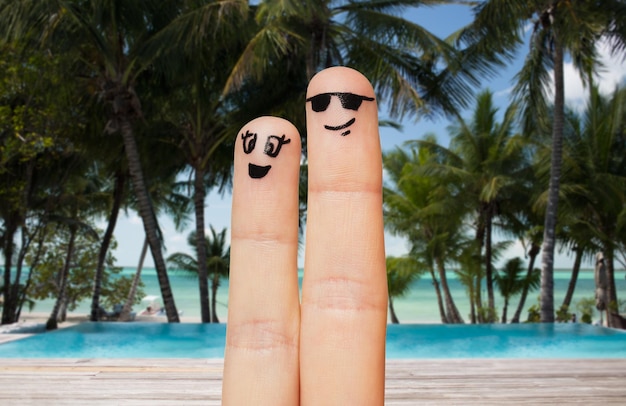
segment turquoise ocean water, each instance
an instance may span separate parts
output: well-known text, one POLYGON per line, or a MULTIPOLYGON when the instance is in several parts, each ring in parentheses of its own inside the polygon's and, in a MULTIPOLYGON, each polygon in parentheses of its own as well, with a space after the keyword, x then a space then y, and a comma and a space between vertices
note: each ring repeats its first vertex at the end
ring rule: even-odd
MULTIPOLYGON (((394 299, 394 307, 401 323, 436 323, 440 322, 435 291, 429 277, 423 277, 418 281, 414 282, 409 293, 405 297, 394 299)), ((183 316, 200 317, 199 302, 199 291, 197 278, 193 277, 183 272, 171 270, 169 274, 175 301, 178 310, 183 312, 183 316)), ((453 272, 449 272, 447 276, 453 297, 462 316, 468 321, 469 303, 465 289, 456 278, 453 272)), ((595 289, 593 270, 586 269, 580 272, 574 296, 573 305, 581 298, 593 298, 595 289)), ((559 307, 563 300, 569 283, 571 271, 561 269, 555 271, 555 307, 559 307)), ((142 275, 146 295, 154 295, 161 296, 155 270, 149 268, 143 270, 142 275)), ((227 315, 228 293, 228 280, 223 280, 218 292, 218 316, 223 322, 227 315)), ((626 282, 624 278, 624 270, 616 272, 616 281, 618 297, 624 298, 626 291, 626 282)), ((37 303, 32 312, 49 312, 52 308, 53 300, 46 300, 37 303)), ((522 320, 526 320, 526 309, 534 304, 538 303, 539 291, 531 292, 526 301, 525 311, 522 315, 522 320)), ((89 313, 90 301, 83 301, 73 313, 89 313)), ((511 318, 518 305, 518 298, 514 297, 509 305, 508 318, 511 318)), ((500 297, 496 293, 496 304, 500 318, 503 303, 500 297)), ((123 274, 132 276, 136 270, 132 268, 124 268, 123 274)), ((141 304, 135 306, 134 310, 138 312, 144 309, 141 304)), ((303 270, 299 269, 299 282, 302 284, 303 270)), ((482 295, 486 303, 486 290, 482 295)), ((599 314, 595 314, 594 319, 599 318, 599 314)))

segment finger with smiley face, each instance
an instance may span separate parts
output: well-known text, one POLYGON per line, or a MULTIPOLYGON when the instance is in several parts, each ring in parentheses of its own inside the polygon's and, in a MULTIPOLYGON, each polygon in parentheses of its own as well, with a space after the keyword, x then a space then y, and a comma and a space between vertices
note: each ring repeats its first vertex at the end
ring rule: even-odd
POLYGON ((299 132, 289 121, 274 117, 262 117, 249 122, 239 131, 235 145, 232 205, 228 317, 223 388, 223 404, 245 405, 262 404, 298 404, 299 390, 299 301, 297 265, 299 208, 298 191, 301 148, 299 132))

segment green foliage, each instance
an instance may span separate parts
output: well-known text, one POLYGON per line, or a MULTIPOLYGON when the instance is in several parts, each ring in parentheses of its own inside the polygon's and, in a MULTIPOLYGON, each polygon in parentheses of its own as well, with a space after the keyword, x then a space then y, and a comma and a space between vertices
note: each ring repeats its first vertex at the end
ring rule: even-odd
MULTIPOLYGON (((218 232, 210 224, 210 235, 206 236, 205 244, 207 255, 207 274, 209 278, 215 279, 219 282, 219 278, 228 276, 230 261, 230 248, 227 243, 226 234, 227 229, 225 227, 222 231, 218 232)), ((196 257, 185 253, 173 253, 167 259, 169 265, 175 269, 187 272, 191 276, 198 276, 198 265, 196 257)), ((188 235, 187 242, 192 251, 197 252, 196 239, 195 231, 188 235)))
POLYGON ((479 320, 483 320, 486 323, 494 323, 498 320, 497 313, 497 309, 493 308, 485 307, 480 307, 476 309, 479 317, 479 320))
POLYGON ((529 323, 536 323, 540 322, 540 316, 541 316, 539 304, 535 304, 528 308, 528 316, 526 322, 529 323))
POLYGON ((74 148, 68 137, 83 130, 80 115, 73 107, 81 101, 75 96, 76 87, 61 74, 65 60, 61 57, 33 49, 22 51, 6 44, 0 46, 0 216, 4 217, 11 211, 25 211, 31 206, 25 203, 23 193, 28 186, 33 187, 33 172, 43 174, 35 178, 39 183, 49 178, 45 174, 61 159, 74 148))
POLYGON ((564 323, 571 321, 572 315, 573 313, 568 312, 569 308, 570 307, 566 305, 562 305, 556 312, 556 321, 559 322, 566 322, 564 323))
MULTIPOLYGON (((64 227, 56 227, 43 244, 41 261, 32 270, 32 278, 31 285, 28 291, 29 297, 37 300, 52 299, 58 296, 60 284, 59 278, 60 271, 63 267, 67 253, 68 230, 64 227)), ((100 242, 88 234, 78 234, 71 263, 65 301, 66 308, 70 311, 75 310, 79 302, 90 298, 92 294, 100 242)), ((132 282, 132 277, 121 275, 122 268, 114 267, 115 258, 109 252, 105 262, 107 267, 102 280, 102 304, 108 309, 115 304, 124 302, 132 282)), ((139 303, 140 299, 145 295, 142 288, 144 284, 140 283, 135 303, 139 303)), ((27 262, 32 259, 32 253, 35 247, 27 257, 27 262)), ((117 244, 113 240, 110 249, 114 249, 117 244)))
MULTIPOLYGON (((24 297, 23 305, 25 305, 29 312, 32 312, 35 306, 36 302, 28 297, 24 297)), ((26 286, 25 284, 21 283, 20 283, 18 287, 18 294, 21 298, 22 293, 23 293, 26 286)), ((0 309, 2 309, 4 304, 4 300, 0 300, 0 309)), ((4 291, 4 286, 0 284, 0 292, 4 291)))
POLYGON ((595 298, 592 297, 588 298, 582 298, 576 302, 576 308, 581 314, 580 321, 585 323, 592 324, 592 317, 594 313, 595 309, 595 298))
POLYGON ((413 257, 394 257, 388 256, 386 259, 387 279, 388 285, 388 293, 391 298, 403 297, 409 290, 412 283, 419 279, 419 277, 427 270, 421 266, 413 257))
POLYGON ((494 276, 494 280, 502 296, 506 299, 508 299, 513 296, 520 293, 523 289, 526 283, 524 272, 525 271, 523 262, 519 256, 508 260, 505 264, 504 268, 496 273, 494 276))

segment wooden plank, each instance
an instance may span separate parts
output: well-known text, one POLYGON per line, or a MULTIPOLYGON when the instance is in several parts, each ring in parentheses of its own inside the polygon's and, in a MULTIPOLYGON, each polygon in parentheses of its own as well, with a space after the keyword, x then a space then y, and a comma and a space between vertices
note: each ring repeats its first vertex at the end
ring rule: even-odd
MULTIPOLYGON (((562 404, 611 405, 626 404, 626 362, 622 360, 541 360, 462 359, 458 360, 388 360, 386 374, 386 405, 441 405, 562 404)), ((206 405, 219 405, 221 398, 221 378, 223 370, 223 360, 189 359, 0 359, 0 404, 39 405, 45 404, 66 405, 108 405, 112 404, 141 405, 201 404, 206 405)))

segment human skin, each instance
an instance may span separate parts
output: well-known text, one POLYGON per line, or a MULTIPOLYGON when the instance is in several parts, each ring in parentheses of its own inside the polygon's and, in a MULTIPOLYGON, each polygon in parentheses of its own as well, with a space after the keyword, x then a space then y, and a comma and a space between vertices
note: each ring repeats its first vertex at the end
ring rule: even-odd
POLYGON ((310 81, 306 106, 308 143, 308 201, 304 275, 301 305, 298 299, 297 270, 298 191, 300 141, 296 129, 287 121, 272 117, 264 117, 251 121, 240 131, 235 147, 235 170, 233 194, 230 288, 223 391, 223 404, 228 405, 382 405, 384 401, 384 380, 387 295, 382 212, 382 167, 375 94, 369 81, 356 70, 336 66, 320 72, 310 81), (263 153, 266 136, 261 134, 286 135, 281 140, 282 148, 275 158, 263 153), (254 179, 248 169, 250 163, 271 168, 264 177, 254 179), (246 154, 245 144, 250 145, 252 129, 257 133, 255 148, 246 154))

